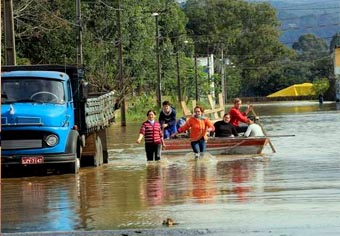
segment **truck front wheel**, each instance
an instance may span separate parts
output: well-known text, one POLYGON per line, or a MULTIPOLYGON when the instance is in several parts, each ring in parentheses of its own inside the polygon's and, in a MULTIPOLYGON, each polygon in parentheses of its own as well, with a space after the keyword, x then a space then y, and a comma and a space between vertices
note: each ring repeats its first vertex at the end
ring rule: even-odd
POLYGON ((72 132, 69 137, 67 150, 67 153, 71 153, 74 154, 74 161, 69 163, 66 163, 66 167, 64 164, 62 172, 67 173, 72 173, 77 174, 79 171, 80 167, 81 147, 78 132, 72 132))
POLYGON ((68 163, 66 169, 65 167, 66 172, 65 170, 66 173, 78 174, 79 172, 80 166, 80 162, 79 158, 76 157, 74 162, 70 163, 68 163))

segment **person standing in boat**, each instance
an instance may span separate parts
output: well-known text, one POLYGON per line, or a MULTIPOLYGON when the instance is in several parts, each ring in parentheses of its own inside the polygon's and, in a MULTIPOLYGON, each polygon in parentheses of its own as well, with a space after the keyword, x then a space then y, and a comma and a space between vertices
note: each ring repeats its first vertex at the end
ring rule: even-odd
POLYGON ((169 139, 172 134, 176 132, 176 111, 171 105, 169 101, 164 101, 162 104, 163 107, 160 113, 159 117, 159 121, 161 125, 164 135, 164 139, 169 139))
POLYGON ((141 127, 140 130, 139 136, 136 142, 138 144, 140 144, 143 137, 144 137, 145 141, 145 149, 146 153, 147 161, 151 161, 155 160, 156 161, 160 160, 161 152, 162 145, 165 146, 163 138, 163 134, 160 123, 156 121, 155 120, 156 112, 150 109, 147 113, 147 117, 148 117, 147 121, 143 122, 141 127))
POLYGON ((256 120, 258 120, 258 118, 254 116, 249 116, 248 119, 248 127, 245 133, 244 132, 244 136, 249 137, 261 137, 265 136, 263 132, 262 128, 258 123, 257 125, 256 120))
POLYGON ((207 132, 211 132, 215 130, 214 126, 210 120, 203 115, 205 109, 201 106, 196 106, 194 109, 194 115, 189 118, 184 125, 179 128, 178 129, 176 134, 175 132, 172 136, 173 137, 178 133, 181 133, 190 130, 190 137, 191 145, 192 149, 195 154, 195 158, 199 157, 201 153, 205 152, 207 139, 208 139, 207 132))
POLYGON ((247 125, 241 125, 240 127, 240 122, 247 124, 248 122, 247 114, 253 109, 253 106, 251 104, 247 106, 246 110, 243 112, 240 111, 240 108, 242 104, 242 100, 239 98, 235 98, 234 101, 234 105, 229 111, 230 119, 231 117, 230 123, 235 126, 235 127, 239 134, 240 133, 244 133, 247 129, 247 125))
POLYGON ((223 120, 218 121, 214 123, 215 131, 215 137, 231 137, 238 136, 238 133, 235 127, 230 122, 230 116, 229 114, 225 114, 223 117, 223 120))

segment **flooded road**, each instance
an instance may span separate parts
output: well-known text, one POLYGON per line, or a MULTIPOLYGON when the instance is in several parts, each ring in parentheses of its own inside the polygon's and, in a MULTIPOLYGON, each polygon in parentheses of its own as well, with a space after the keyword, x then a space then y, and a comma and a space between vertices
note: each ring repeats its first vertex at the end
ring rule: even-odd
POLYGON ((219 231, 215 235, 340 235, 340 147, 339 143, 340 105, 335 103, 326 103, 321 106, 315 102, 283 102, 272 104, 255 104, 256 112, 269 135, 296 135, 291 137, 272 137, 271 141, 277 150, 274 154, 268 144, 262 156, 209 156, 197 161, 192 160, 190 155, 171 157, 164 157, 160 163, 146 163, 144 144, 136 145, 140 124, 130 124, 126 127, 114 126, 110 129, 110 160, 108 164, 98 168, 83 167, 78 175, 63 175, 39 177, 9 178, 2 179, 2 232, 7 234, 23 232, 82 231, 138 229, 150 229, 157 230, 167 228, 161 224, 165 218, 171 218, 179 224, 172 227, 173 235, 187 235, 180 230, 209 229, 219 231))

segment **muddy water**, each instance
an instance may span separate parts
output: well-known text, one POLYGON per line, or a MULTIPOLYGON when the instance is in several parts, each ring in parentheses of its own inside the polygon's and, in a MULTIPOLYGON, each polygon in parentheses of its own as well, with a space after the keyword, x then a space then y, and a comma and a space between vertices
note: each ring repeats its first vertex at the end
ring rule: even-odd
POLYGON ((172 229, 217 229, 223 232, 233 232, 233 235, 259 235, 321 235, 340 235, 340 152, 339 139, 340 109, 339 104, 331 103, 321 105, 311 102, 280 103, 256 105, 256 112, 269 135, 296 135, 292 137, 272 137, 271 140, 278 152, 273 153, 269 145, 261 156, 238 156, 228 157, 208 155, 199 161, 193 161, 189 155, 165 158, 159 163, 146 163, 144 147, 135 143, 138 136, 139 124, 130 124, 122 129, 119 125, 110 128, 110 163, 99 168, 82 168, 78 176, 67 175, 2 179, 2 232, 6 233, 44 231, 102 230, 147 228, 156 229, 164 228, 162 221, 169 217, 178 222, 172 229))

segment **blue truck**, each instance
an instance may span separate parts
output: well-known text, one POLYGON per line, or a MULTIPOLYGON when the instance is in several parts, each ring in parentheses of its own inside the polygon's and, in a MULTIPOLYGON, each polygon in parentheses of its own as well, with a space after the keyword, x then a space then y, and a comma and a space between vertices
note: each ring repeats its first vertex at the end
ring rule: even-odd
POLYGON ((54 170, 63 173, 78 173, 83 159, 91 160, 94 166, 98 166, 108 162, 106 131, 115 118, 114 110, 116 99, 113 91, 93 96, 89 93, 89 86, 85 79, 83 68, 71 65, 30 65, 28 66, 2 66, 1 71, 1 165, 4 172, 11 171, 11 167, 16 168, 28 168, 37 167, 43 171, 54 170))

